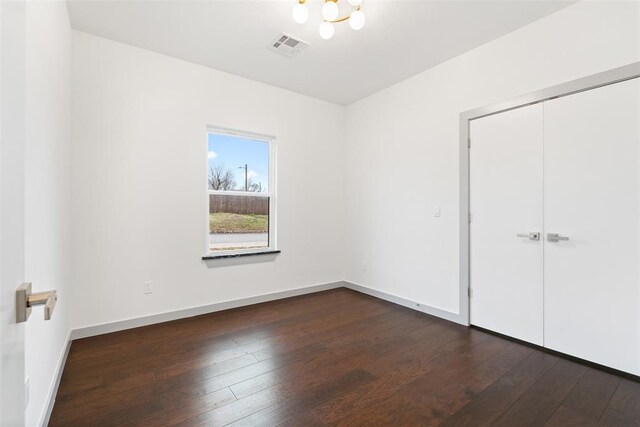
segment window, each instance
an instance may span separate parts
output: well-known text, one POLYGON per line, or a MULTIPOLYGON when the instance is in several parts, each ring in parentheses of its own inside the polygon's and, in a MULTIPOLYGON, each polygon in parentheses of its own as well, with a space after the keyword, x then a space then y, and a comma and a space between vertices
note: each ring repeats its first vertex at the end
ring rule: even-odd
POLYGON ((275 244, 274 149, 274 138, 210 128, 207 141, 208 149, 207 153, 209 213, 209 252, 211 256, 275 251, 275 244))

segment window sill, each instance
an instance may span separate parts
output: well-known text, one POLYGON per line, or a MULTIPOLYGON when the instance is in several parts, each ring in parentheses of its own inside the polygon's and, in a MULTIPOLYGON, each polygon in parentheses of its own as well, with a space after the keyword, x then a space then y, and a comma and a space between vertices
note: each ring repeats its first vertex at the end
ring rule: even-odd
POLYGON ((246 252, 239 253, 221 254, 208 254, 202 257, 202 260, 208 260, 227 259, 232 258, 247 257, 265 255, 270 255, 279 254, 282 252, 279 250, 267 250, 269 251, 246 252))

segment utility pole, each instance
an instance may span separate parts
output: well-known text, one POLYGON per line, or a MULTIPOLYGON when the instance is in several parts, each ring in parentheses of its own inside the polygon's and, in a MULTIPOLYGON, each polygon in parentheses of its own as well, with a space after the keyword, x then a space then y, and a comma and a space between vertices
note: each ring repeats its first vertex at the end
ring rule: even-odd
POLYGON ((245 180, 244 191, 247 192, 248 190, 248 164, 245 164, 244 167, 238 167, 241 169, 245 168, 244 169, 245 176, 245 180))

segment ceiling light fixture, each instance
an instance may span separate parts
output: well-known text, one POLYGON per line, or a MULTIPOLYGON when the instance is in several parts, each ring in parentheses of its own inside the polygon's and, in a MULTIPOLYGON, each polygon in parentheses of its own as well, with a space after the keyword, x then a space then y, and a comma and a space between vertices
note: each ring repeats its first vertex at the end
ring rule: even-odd
POLYGON ((337 18, 339 13, 339 9, 336 2, 338 0, 326 0, 322 8, 322 16, 325 21, 332 21, 337 18))
POLYGON ((292 12, 292 16, 294 21, 299 24, 303 24, 307 22, 309 16, 309 12, 307 7, 305 4, 305 0, 299 0, 298 4, 295 5, 292 12))
POLYGON ((334 25, 330 22, 325 21, 320 24, 319 29, 319 33, 322 39, 327 40, 332 38, 334 34, 335 28, 334 30, 334 25))
MULTIPOLYGON (((319 33, 322 39, 327 40, 332 38, 335 31, 334 24, 341 22, 348 21, 350 26, 353 30, 357 31, 363 28, 365 24, 365 15, 361 10, 362 0, 347 0, 350 5, 354 8, 350 14, 339 17, 340 12, 337 4, 338 0, 324 0, 322 11, 323 22, 320 24, 319 33)), ((307 22, 309 16, 309 12, 305 2, 308 0, 297 0, 298 2, 294 7, 292 13, 293 18, 296 23, 303 24, 307 22)))

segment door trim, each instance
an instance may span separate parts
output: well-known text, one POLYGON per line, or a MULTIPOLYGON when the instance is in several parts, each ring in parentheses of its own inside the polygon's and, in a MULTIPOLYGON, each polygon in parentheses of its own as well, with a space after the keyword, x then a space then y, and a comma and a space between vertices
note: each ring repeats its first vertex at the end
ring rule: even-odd
POLYGON ((567 96, 586 91, 640 77, 640 61, 627 65, 557 85, 504 101, 477 108, 460 113, 459 127, 460 133, 459 148, 460 158, 460 209, 459 222, 460 226, 459 277, 459 323, 469 326, 470 322, 470 223, 470 180, 469 141, 470 133, 469 122, 473 120, 561 97, 567 96))

